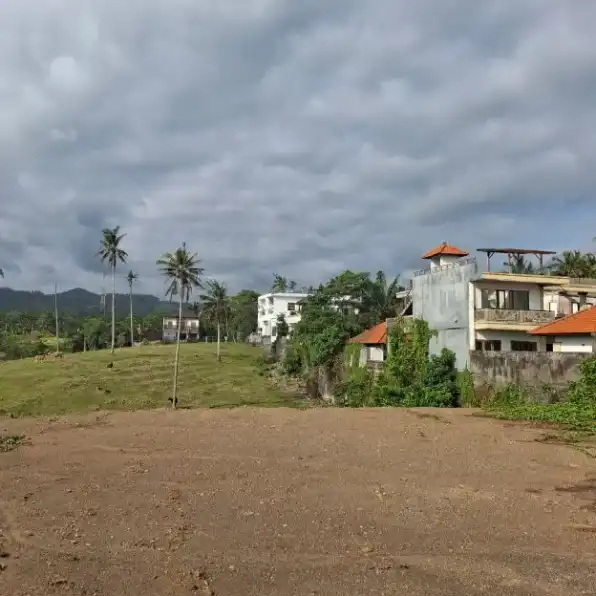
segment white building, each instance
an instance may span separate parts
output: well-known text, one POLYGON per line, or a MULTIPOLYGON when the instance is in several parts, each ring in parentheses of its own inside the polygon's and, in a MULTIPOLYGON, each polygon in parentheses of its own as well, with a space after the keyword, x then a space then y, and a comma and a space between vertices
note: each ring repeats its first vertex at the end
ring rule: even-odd
MULTIPOLYGON (((444 347, 455 351, 458 369, 467 367, 471 353, 478 351, 556 351, 563 342, 553 341, 545 334, 531 334, 533 330, 596 303, 596 280, 585 279, 579 280, 567 277, 532 273, 515 273, 514 267, 522 255, 534 255, 541 262, 544 255, 553 253, 546 251, 515 249, 477 249, 490 257, 496 255, 508 259, 509 271, 495 272, 488 271, 480 273, 475 258, 470 258, 467 252, 446 243, 423 255, 430 264, 427 269, 415 273, 412 282, 412 316, 426 320, 431 328, 437 332, 430 345, 431 354, 437 354, 444 347)), ((581 342, 581 348, 588 348, 584 336, 581 342)))
POLYGON ((300 320, 300 301, 311 295, 307 293, 287 292, 276 292, 262 295, 258 297, 258 332, 263 338, 267 338, 273 341, 277 338, 277 322, 278 316, 283 314, 286 322, 291 330, 300 320))

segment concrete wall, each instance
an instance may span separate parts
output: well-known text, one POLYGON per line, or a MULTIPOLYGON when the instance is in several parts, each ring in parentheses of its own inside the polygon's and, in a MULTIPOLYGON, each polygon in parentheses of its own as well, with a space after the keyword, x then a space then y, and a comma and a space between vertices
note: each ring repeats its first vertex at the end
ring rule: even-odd
POLYGON ((579 369, 581 362, 590 357, 592 354, 543 352, 492 352, 470 351, 469 367, 474 379, 475 384, 480 385, 486 383, 498 386, 512 383, 533 386, 545 384, 555 386, 562 386, 578 379, 580 374, 579 369))
POLYGON ((448 348, 456 354, 456 365, 459 370, 463 369, 467 366, 470 342, 470 282, 477 276, 477 265, 475 261, 466 261, 461 264, 455 264, 447 267, 437 268, 415 276, 412 281, 413 316, 427 321, 431 329, 437 331, 438 336, 432 339, 430 345, 430 354, 438 354, 442 348, 448 348))
POLYGON ((549 342, 553 341, 553 351, 563 353, 592 353, 593 349, 593 338, 589 335, 560 336, 550 337, 547 338, 549 342))

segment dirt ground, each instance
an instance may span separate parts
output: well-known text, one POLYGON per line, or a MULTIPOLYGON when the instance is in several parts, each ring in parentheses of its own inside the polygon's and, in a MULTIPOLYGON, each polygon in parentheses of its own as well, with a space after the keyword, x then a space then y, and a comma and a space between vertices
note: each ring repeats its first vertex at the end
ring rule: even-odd
POLYGON ((0 433, 27 433, 31 444, 0 456, 0 594, 4 596, 73 595, 130 596, 148 595, 248 596, 299 595, 562 595, 594 594, 596 583, 596 460, 572 448, 536 441, 545 431, 488 420, 463 411, 237 409, 98 414, 50 421, 0 419, 0 433))

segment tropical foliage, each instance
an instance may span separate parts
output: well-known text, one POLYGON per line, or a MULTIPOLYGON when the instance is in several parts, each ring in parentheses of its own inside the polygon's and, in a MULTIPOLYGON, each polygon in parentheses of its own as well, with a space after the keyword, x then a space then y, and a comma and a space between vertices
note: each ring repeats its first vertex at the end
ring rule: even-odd
POLYGON ((216 327, 217 333, 217 360, 221 360, 220 350, 221 336, 221 329, 223 325, 227 329, 230 316, 230 301, 225 284, 221 283, 216 280, 207 280, 207 292, 201 296, 202 310, 207 319, 213 323, 216 327))
POLYGON ((178 323, 174 363, 173 384, 173 391, 171 400, 172 408, 176 408, 177 402, 177 391, 180 345, 180 341, 183 310, 183 304, 189 301, 193 290, 201 287, 200 277, 203 273, 203 268, 199 266, 200 262, 197 254, 187 249, 185 243, 173 253, 166 253, 156 261, 161 274, 166 278, 166 295, 172 299, 177 295, 179 304, 178 315, 178 323))
POLYGON ((116 270, 118 263, 125 263, 127 259, 128 255, 120 246, 121 242, 125 235, 120 233, 120 226, 113 228, 105 228, 102 232, 102 238, 98 255, 103 263, 107 263, 110 266, 112 274, 112 291, 111 314, 112 323, 111 330, 111 350, 113 354, 115 348, 116 334, 115 298, 116 294, 116 270))

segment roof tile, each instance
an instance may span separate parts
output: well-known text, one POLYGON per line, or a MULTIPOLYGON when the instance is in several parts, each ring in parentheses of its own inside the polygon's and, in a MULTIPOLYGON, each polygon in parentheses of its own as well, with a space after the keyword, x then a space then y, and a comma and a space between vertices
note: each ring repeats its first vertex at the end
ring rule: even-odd
POLYGON ((378 345, 387 344, 387 322, 383 322, 375 326, 350 339, 348 343, 354 343, 372 345, 378 345))
POLYGON ((453 245, 446 242, 443 242, 440 246, 429 251, 423 255, 422 259, 429 259, 441 255, 463 257, 469 256, 469 253, 453 245))
POLYGON ((594 306, 580 311, 536 328, 529 332, 534 335, 560 335, 587 334, 596 333, 596 306, 594 306))

